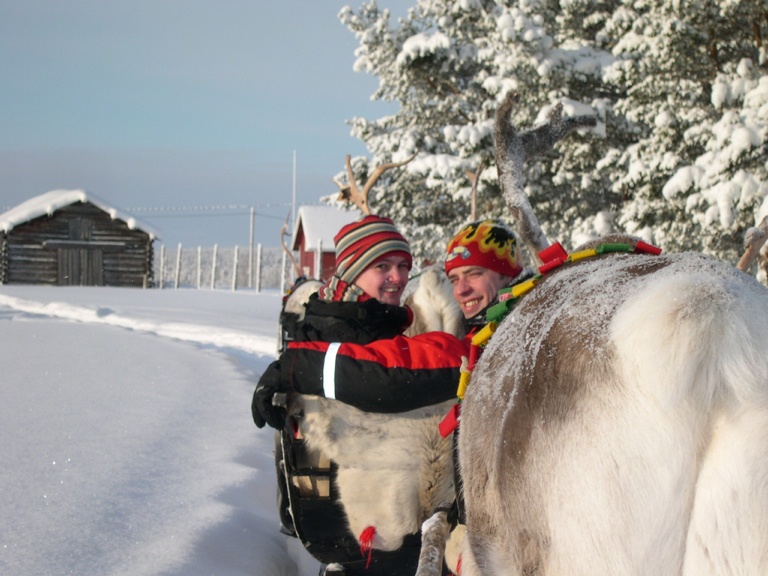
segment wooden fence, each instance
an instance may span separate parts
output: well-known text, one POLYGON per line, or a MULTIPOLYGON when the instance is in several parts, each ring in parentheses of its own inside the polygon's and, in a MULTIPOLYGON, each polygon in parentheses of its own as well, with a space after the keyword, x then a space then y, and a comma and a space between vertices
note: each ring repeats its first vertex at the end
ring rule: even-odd
POLYGON ((286 267, 283 248, 256 246, 251 255, 251 250, 238 247, 200 247, 184 248, 180 243, 177 247, 169 249, 163 244, 155 252, 155 259, 153 268, 154 286, 160 288, 228 289, 233 290, 249 288, 259 292, 263 289, 278 288, 284 290, 286 282, 291 283, 293 271, 291 266, 286 267))

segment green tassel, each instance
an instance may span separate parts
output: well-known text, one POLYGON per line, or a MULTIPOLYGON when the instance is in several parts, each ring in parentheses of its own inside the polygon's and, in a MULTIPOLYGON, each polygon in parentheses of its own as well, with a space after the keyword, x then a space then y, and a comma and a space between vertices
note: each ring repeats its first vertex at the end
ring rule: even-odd
POLYGON ((597 254, 600 255, 608 253, 623 252, 631 253, 635 251, 630 245, 626 244, 611 244, 607 243, 598 245, 595 249, 597 254))

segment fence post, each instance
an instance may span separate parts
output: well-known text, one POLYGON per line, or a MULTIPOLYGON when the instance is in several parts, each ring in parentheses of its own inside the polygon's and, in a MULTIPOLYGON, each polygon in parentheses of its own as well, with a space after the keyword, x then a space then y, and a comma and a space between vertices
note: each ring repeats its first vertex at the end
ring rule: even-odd
POLYGON ((257 293, 261 291, 261 275, 262 253, 262 245, 260 242, 257 246, 256 273, 256 291, 257 293))
POLYGON ((175 273, 175 277, 174 288, 177 289, 179 288, 181 262, 182 244, 180 243, 178 244, 177 257, 175 273))
POLYGON ((232 291, 235 292, 237 283, 237 274, 239 255, 239 246, 236 245, 234 251, 233 273, 232 276, 232 291))
POLYGON ((214 290, 215 288, 216 265, 217 257, 218 245, 216 244, 214 245, 213 256, 212 268, 211 283, 211 289, 214 290))
POLYGON ((198 246, 197 253, 197 289, 200 289, 201 285, 201 246, 198 246))
POLYGON ((160 290, 164 288, 164 277, 165 255, 165 244, 161 245, 160 263, 159 286, 160 290))

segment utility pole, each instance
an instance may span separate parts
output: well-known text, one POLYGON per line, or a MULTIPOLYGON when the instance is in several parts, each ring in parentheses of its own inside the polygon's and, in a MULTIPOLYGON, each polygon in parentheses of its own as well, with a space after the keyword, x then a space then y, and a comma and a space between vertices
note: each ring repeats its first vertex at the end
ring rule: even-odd
POLYGON ((292 226, 291 231, 295 225, 296 217, 296 152, 294 149, 293 154, 293 187, 292 208, 293 206, 291 224, 292 226))
POLYGON ((254 233, 254 226, 255 208, 252 206, 250 210, 250 229, 249 256, 248 279, 248 288, 253 288, 253 263, 254 233))
POLYGON ((293 186, 292 209, 291 233, 291 237, 293 240, 293 232, 295 228, 296 224, 296 152, 294 149, 293 154, 293 186))

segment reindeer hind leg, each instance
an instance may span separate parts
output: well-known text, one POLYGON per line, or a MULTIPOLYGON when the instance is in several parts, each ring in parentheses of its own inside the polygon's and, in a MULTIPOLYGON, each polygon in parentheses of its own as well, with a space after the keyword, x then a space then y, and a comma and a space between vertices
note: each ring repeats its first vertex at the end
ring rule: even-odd
POLYGON ((724 574, 768 574, 768 409, 752 407, 732 416, 724 416, 718 420, 697 483, 693 510, 687 540, 682 576, 712 576, 724 574))

